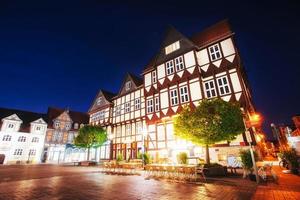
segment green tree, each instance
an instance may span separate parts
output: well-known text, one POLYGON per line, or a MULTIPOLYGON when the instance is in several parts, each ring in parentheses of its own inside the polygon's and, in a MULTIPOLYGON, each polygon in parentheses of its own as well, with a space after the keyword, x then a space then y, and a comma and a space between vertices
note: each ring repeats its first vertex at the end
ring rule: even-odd
POLYGON ((242 134, 245 130, 243 120, 243 116, 239 106, 237 103, 232 103, 224 101, 221 99, 216 98, 211 100, 203 99, 196 108, 191 110, 190 107, 185 107, 180 114, 175 117, 174 124, 174 131, 176 136, 183 139, 188 140, 198 145, 205 146, 206 148, 206 163, 210 165, 209 150, 209 146, 222 141, 231 141, 235 139, 237 135, 242 134))
POLYGON ((88 149, 87 161, 88 160, 90 159, 90 148, 96 148, 100 146, 105 142, 107 141, 107 135, 105 130, 101 127, 89 125, 83 126, 85 127, 80 128, 79 133, 75 139, 74 142, 75 146, 86 148, 88 149))

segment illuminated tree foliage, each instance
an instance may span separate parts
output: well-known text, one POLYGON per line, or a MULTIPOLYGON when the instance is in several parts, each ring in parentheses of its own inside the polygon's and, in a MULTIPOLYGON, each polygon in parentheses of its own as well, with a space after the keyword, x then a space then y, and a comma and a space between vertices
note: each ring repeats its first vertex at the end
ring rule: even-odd
POLYGON ((107 136, 106 132, 103 128, 96 126, 87 125, 81 128, 80 127, 79 133, 77 136, 74 141, 75 146, 86 148, 88 149, 87 161, 88 159, 89 161, 90 153, 90 148, 96 148, 100 146, 105 142, 107 141, 107 136))
POLYGON ((245 130, 242 113, 238 104, 234 103, 227 102, 217 98, 212 100, 202 100, 196 108, 192 110, 188 107, 185 107, 179 115, 175 117, 174 124, 174 129, 175 135, 181 138, 192 142, 197 145, 206 146, 206 163, 210 165, 209 150, 209 146, 222 141, 230 141, 235 140, 236 136, 244 132, 245 130))

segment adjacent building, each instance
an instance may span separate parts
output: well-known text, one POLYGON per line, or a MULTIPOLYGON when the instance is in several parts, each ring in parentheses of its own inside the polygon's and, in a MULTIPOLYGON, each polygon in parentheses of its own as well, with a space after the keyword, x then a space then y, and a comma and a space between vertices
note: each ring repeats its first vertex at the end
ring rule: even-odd
POLYGON ((86 160, 86 153, 85 149, 76 148, 73 144, 73 140, 77 135, 80 128, 89 123, 89 115, 85 113, 73 111, 68 109, 64 109, 49 107, 47 114, 48 123, 48 127, 46 135, 44 152, 43 159, 44 162, 53 163, 70 162, 75 161, 86 160))
POLYGON ((0 108, 0 164, 36 163, 40 163, 43 151, 44 146, 44 142, 47 129, 47 116, 44 114, 31 112, 12 109, 0 108))
MULTIPOLYGON (((204 157, 203 149, 188 142, 174 137, 172 117, 179 113, 185 105, 194 108, 203 99, 221 98, 226 101, 239 102, 246 121, 255 110, 252 101, 250 88, 234 38, 234 34, 227 20, 218 23, 191 37, 187 37, 172 27, 168 28, 159 50, 145 67, 140 78, 131 74, 127 74, 117 95, 100 90, 89 111, 91 124, 99 125, 105 127, 111 140, 111 159, 115 159, 118 154, 122 154, 124 158, 136 158, 138 152, 145 148, 154 158, 175 158, 178 153, 184 151, 190 156, 204 157)), ((215 145, 211 150, 211 158, 215 161, 223 161, 229 155, 238 153, 239 149, 245 147, 251 142, 256 142, 252 131, 239 135, 235 141, 229 142, 225 141, 215 145)))

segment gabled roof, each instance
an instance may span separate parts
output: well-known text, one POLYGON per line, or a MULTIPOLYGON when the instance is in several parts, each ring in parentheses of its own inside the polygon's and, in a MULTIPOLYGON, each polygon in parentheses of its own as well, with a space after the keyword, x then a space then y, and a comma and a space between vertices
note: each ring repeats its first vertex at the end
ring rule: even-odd
POLYGON ((102 89, 100 89, 93 101, 88 111, 89 112, 93 111, 94 110, 104 106, 104 105, 111 104, 112 102, 112 98, 116 96, 117 95, 111 92, 106 91, 102 89), (99 97, 101 97, 101 96, 105 98, 105 102, 103 104, 97 105, 96 102, 99 97))
POLYGON ((164 34, 164 38, 161 43, 159 50, 150 60, 148 64, 145 66, 144 70, 146 70, 150 69, 156 65, 166 61, 176 56, 178 56, 191 49, 196 48, 196 46, 189 38, 185 36, 172 26, 169 26, 166 30, 164 34), (166 55, 165 52, 165 47, 177 41, 179 41, 180 45, 180 49, 177 50, 171 53, 166 55))
POLYGON ((21 119, 23 123, 21 124, 20 131, 23 132, 30 132, 30 123, 35 121, 41 118, 46 122, 47 122, 47 115, 45 114, 32 112, 28 111, 18 110, 16 109, 0 108, 0 120, 1 118, 0 125, 0 129, 2 125, 2 119, 12 115, 15 114, 21 119))
POLYGON ((116 98, 120 96, 124 95, 131 92, 139 87, 143 85, 143 79, 131 73, 127 73, 123 81, 120 89, 118 95, 113 98, 116 98), (134 85, 132 87, 129 91, 125 91, 125 83, 128 81, 132 81, 134 85))
POLYGON ((144 73, 149 70, 151 70, 155 66, 160 64, 174 57, 181 55, 183 52, 188 51, 194 48, 198 49, 204 46, 221 39, 225 37, 231 36, 233 33, 229 24, 228 20, 223 20, 209 27, 189 38, 185 36, 173 27, 170 27, 166 30, 164 39, 161 44, 160 50, 152 57, 144 69, 144 73), (180 49, 169 54, 165 56, 164 48, 169 45, 178 40, 180 41, 180 49))
POLYGON ((49 107, 48 110, 47 114, 48 118, 48 127, 51 128, 53 127, 53 120, 60 116, 63 112, 67 111, 70 117, 73 122, 73 123, 84 124, 88 124, 89 122, 89 115, 86 113, 74 111, 66 109, 57 108, 51 107, 49 107))

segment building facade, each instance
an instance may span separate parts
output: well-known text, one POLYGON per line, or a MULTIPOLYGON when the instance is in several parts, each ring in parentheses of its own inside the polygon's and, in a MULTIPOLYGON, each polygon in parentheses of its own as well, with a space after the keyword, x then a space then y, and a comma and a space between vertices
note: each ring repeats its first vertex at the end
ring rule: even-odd
MULTIPOLYGON (((115 159, 117 154, 121 153, 125 158, 136 158, 137 152, 144 148, 155 158, 175 158, 179 152, 187 152, 189 156, 205 157, 203 149, 194 145, 189 142, 181 140, 175 137, 173 131, 173 122, 172 117, 178 114, 185 105, 195 108, 202 99, 220 98, 226 101, 239 102, 246 121, 254 110, 251 97, 251 92, 238 50, 236 46, 233 33, 227 21, 222 21, 191 37, 187 37, 172 27, 167 30, 159 50, 145 67, 142 73, 142 80, 132 75, 127 75, 118 94, 108 100, 107 107, 98 107, 96 112, 100 113, 105 112, 105 121, 94 118, 95 111, 90 108, 90 123, 105 126, 112 142, 112 153, 111 158, 115 159)), ((232 142, 223 141, 211 149, 211 159, 215 161, 223 161, 228 155, 237 154, 240 148, 247 148, 248 143, 256 141, 252 131, 240 135, 232 142)), ((96 105, 94 101, 92 108, 96 105)))
POLYGON ((45 137, 47 129, 47 124, 46 122, 47 118, 45 114, 36 113, 25 111, 16 110, 12 109, 0 108, 0 164, 40 163, 41 161, 43 150, 45 137))
MULTIPOLYGON (((89 123, 89 118, 88 114, 69 110, 49 107, 47 114, 48 123, 48 127, 45 140, 45 145, 43 159, 44 162, 53 163, 61 163, 66 162, 81 161, 86 159, 86 154, 87 154, 85 149, 77 148, 73 145, 73 139, 77 136, 79 129, 85 125, 89 123)), ((95 157, 95 149, 92 153, 95 157)))

